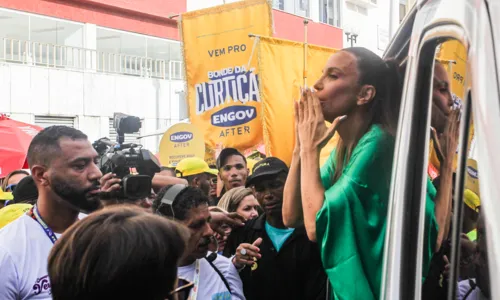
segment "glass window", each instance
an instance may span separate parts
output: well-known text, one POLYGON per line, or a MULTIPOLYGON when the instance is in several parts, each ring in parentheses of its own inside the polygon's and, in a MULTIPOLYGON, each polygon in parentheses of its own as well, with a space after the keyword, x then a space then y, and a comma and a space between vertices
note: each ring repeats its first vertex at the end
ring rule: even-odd
POLYGON ((272 7, 276 9, 283 10, 284 10, 284 0, 273 0, 273 2, 271 3, 273 3, 272 7))
POLYGON ((171 42, 167 40, 147 37, 147 57, 168 61, 170 56, 170 52, 171 42))
POLYGON ((24 40, 29 40, 29 15, 11 11, 5 10, 0 10, 0 38, 4 38, 24 40))
POLYGON ((367 8, 351 3, 350 2, 346 2, 346 6, 348 9, 364 15, 366 16, 368 15, 368 11, 367 8))
POLYGON ((57 20, 38 16, 30 16, 30 40, 32 41, 55 45, 61 45, 79 48, 83 46, 83 24, 80 24, 57 20))
POLYGON ((16 39, 26 41, 31 41, 56 45, 62 45, 74 47, 83 47, 83 24, 62 20, 58 20, 46 17, 33 15, 7 10, 0 10, 0 38, 16 39))
POLYGON ((131 33, 97 27, 97 50, 100 52, 114 53, 118 53, 133 56, 147 57, 147 47, 146 36, 143 36, 131 33))
POLYGON ((305 17, 309 17, 310 15, 309 10, 310 12, 310 5, 309 0, 273 0, 272 5, 273 8, 277 9, 282 10, 289 13, 305 17))
POLYGON ((182 61, 182 56, 181 47, 180 43, 176 42, 170 42, 170 60, 175 61, 182 61))
POLYGON ((82 53, 79 49, 65 48, 64 46, 79 48, 83 47, 83 24, 62 20, 58 20, 46 17, 34 15, 8 10, 0 10, 0 21, 1 57, 9 61, 48 66, 59 67, 67 66, 78 67, 82 60, 82 53))
POLYGON ((427 269, 423 269, 425 280, 422 287, 422 299, 448 299, 450 289, 458 294, 455 299, 490 299, 490 285, 488 277, 488 255, 485 242, 485 222, 481 207, 481 195, 479 187, 482 173, 478 169, 475 145, 474 121, 471 114, 474 102, 470 100, 470 78, 466 74, 467 57, 466 48, 458 41, 450 40, 442 43, 435 57, 431 81, 431 110, 427 173, 429 180, 427 195, 433 198, 432 207, 435 218, 435 230, 436 234, 435 246, 432 250, 432 259, 427 269), (457 261, 451 261, 452 253, 460 247, 460 254, 457 261), (455 278, 451 271, 452 266, 459 275, 455 278), (464 130, 464 134, 460 135, 460 130, 464 130))
POLYGON ((172 79, 182 79, 182 56, 180 43, 175 41, 122 31, 98 27, 97 30, 97 50, 99 53, 99 70, 104 72, 121 73, 132 75, 161 78, 169 78, 169 72, 172 72, 172 79))
POLYGON ((309 0, 295 0, 294 14, 305 17, 309 17, 310 16, 309 11, 309 0))
MULTIPOLYGON (((320 5, 319 10, 320 8, 319 16, 320 14, 320 22, 334 26, 339 27, 341 26, 340 21, 340 0, 320 0, 320 5)), ((346 3, 347 5, 351 3, 346 3)))
POLYGON ((132 33, 98 27, 97 30, 97 52, 116 53, 133 56, 141 57, 145 57, 167 61, 172 60, 182 60, 182 57, 180 43, 169 40, 132 33))

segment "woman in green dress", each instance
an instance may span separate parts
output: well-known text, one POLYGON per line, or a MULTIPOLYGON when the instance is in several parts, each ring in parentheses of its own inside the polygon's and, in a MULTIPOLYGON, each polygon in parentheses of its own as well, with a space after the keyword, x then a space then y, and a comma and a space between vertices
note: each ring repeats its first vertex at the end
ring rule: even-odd
POLYGON ((332 299, 359 299, 366 300, 379 298, 382 273, 386 222, 394 148, 394 136, 397 126, 401 93, 401 80, 396 62, 383 60, 372 52, 364 48, 347 48, 331 56, 327 62, 322 76, 316 83, 313 90, 307 89, 303 92, 301 101, 295 103, 297 134, 297 140, 284 195, 283 216, 285 224, 290 227, 304 223, 310 239, 319 243, 323 265, 333 289, 332 299), (320 169, 319 160, 320 151, 337 130, 340 140, 324 166, 320 169), (328 129, 324 120, 333 123, 328 129))

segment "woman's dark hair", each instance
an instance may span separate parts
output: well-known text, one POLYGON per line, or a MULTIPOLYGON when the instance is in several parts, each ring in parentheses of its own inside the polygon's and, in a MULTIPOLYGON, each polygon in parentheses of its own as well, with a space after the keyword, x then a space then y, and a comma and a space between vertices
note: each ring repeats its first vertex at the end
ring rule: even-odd
MULTIPOLYGON (((205 195, 201 189, 189 186, 188 186, 177 195, 171 209, 172 209, 176 220, 182 221, 185 220, 190 209, 195 208, 201 205, 205 204, 209 205, 209 198, 205 195)), ((170 207, 162 206, 161 203, 162 199, 166 193, 172 186, 172 184, 161 189, 154 201, 152 207, 154 212, 161 215, 167 216, 171 215, 171 212, 165 211, 170 207)))
POLYGON ((184 252, 189 234, 187 228, 161 217, 132 207, 122 206, 110 207, 92 214, 78 222, 68 229, 53 247, 48 260, 48 271, 51 284, 52 296, 54 300, 67 299, 155 299, 162 300, 168 297, 176 282, 178 261, 184 252))
POLYGON ((28 176, 30 175, 27 171, 23 170, 15 170, 11 172, 3 179, 2 183, 2 187, 1 185, 3 191, 5 191, 7 186, 8 186, 8 182, 10 179, 12 177, 16 175, 22 174, 28 176))
POLYGON ((368 49, 361 47, 354 47, 341 50, 349 53, 356 57, 357 70, 359 75, 358 82, 359 86, 370 85, 374 87, 376 91, 374 98, 365 106, 366 114, 364 129, 356 135, 354 144, 346 145, 340 137, 336 149, 336 160, 334 178, 334 183, 341 176, 344 165, 348 163, 351 155, 358 142, 373 124, 378 124, 391 135, 395 135, 397 128, 400 107, 402 87, 402 78, 399 65, 394 59, 384 60, 368 49))

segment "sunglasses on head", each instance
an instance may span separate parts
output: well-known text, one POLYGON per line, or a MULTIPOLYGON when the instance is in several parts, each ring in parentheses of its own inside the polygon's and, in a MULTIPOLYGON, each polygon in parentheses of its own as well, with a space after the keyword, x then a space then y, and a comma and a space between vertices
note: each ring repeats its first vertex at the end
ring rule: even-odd
POLYGON ((4 191, 9 192, 13 192, 15 189, 17 185, 18 184, 11 184, 7 186, 6 185, 6 190, 4 191))

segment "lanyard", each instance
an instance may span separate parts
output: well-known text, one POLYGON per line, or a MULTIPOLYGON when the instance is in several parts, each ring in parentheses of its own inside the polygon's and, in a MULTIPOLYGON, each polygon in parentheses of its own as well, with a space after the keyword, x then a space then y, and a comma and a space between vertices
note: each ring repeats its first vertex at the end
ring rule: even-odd
MULTIPOLYGON (((193 287, 191 290, 188 300, 196 300, 197 298, 199 284, 200 272, 200 259, 197 259, 195 265, 195 271, 193 283, 193 287)), ((189 281, 183 278, 179 277, 180 278, 188 282, 190 282, 189 281)))
POLYGON ((38 210, 36 203, 32 209, 28 212, 28 215, 40 225, 49 239, 50 239, 53 244, 57 241, 57 237, 54 233, 43 220, 40 215, 38 211, 38 210))

